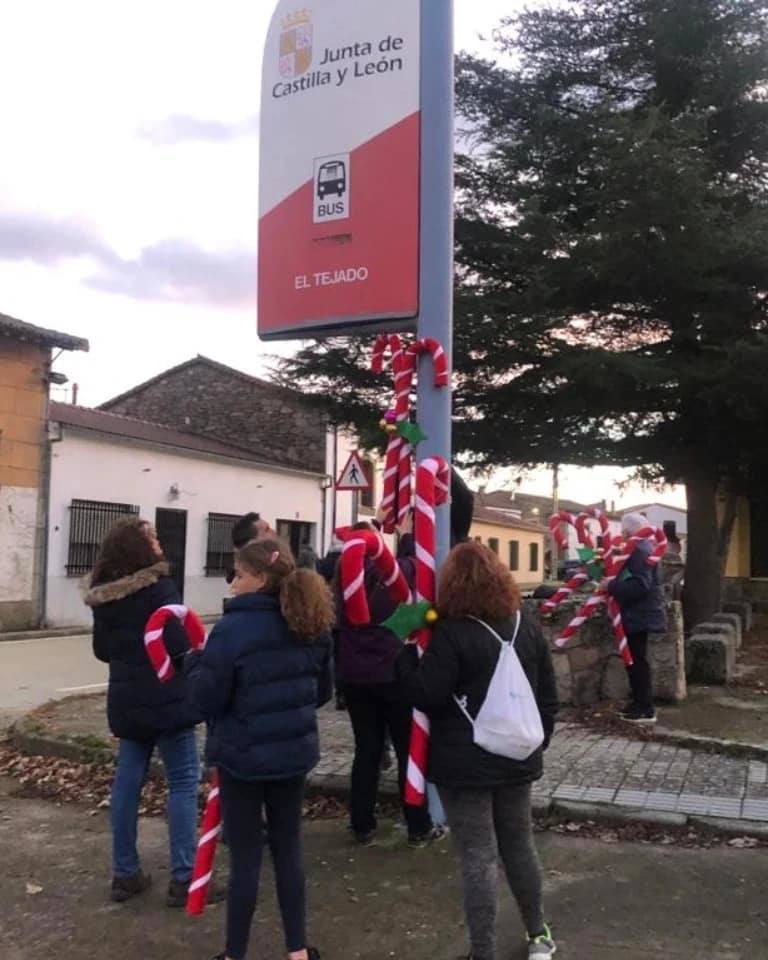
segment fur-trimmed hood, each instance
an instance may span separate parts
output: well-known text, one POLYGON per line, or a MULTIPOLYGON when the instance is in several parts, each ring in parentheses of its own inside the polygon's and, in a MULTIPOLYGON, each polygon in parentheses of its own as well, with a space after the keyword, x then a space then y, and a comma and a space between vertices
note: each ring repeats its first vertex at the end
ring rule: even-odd
POLYGON ((89 607, 97 607, 126 598, 154 584, 169 574, 169 564, 165 561, 161 561, 120 579, 93 587, 89 587, 90 575, 84 582, 83 600, 89 607))

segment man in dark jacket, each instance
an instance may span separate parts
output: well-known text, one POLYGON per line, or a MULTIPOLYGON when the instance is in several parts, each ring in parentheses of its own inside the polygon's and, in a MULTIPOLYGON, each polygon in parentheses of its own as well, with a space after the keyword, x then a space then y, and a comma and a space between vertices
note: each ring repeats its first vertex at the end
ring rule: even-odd
MULTIPOLYGON (((342 597, 336 602, 339 615, 337 634, 337 676, 354 731, 355 751, 351 780, 351 829, 358 842, 367 845, 373 842, 377 825, 375 810, 381 766, 388 733, 397 754, 400 792, 403 796, 410 740, 412 713, 410 705, 403 697, 395 676, 395 662, 404 645, 393 632, 380 625, 394 612, 395 607, 384 581, 372 563, 367 562, 365 573, 365 586, 372 623, 365 627, 355 627, 347 620, 342 597)), ((428 809, 404 804, 403 809, 411 845, 420 846, 431 840, 433 827, 428 809)), ((414 541, 411 534, 406 532, 399 538, 398 563, 410 585, 415 577, 414 541)), ((371 528, 366 524, 359 524, 361 528, 371 528)))
MULTIPOLYGON (((633 660, 633 666, 628 668, 632 697, 632 701, 622 713, 622 719, 628 722, 643 724, 653 724, 657 721, 653 704, 652 681, 647 649, 649 633, 662 633, 666 631, 666 621, 658 565, 647 563, 653 549, 648 541, 642 541, 633 551, 620 575, 609 583, 608 592, 619 604, 624 628, 633 660)), ((649 526, 647 518, 640 513, 629 513, 622 518, 622 532, 628 538, 649 526)))

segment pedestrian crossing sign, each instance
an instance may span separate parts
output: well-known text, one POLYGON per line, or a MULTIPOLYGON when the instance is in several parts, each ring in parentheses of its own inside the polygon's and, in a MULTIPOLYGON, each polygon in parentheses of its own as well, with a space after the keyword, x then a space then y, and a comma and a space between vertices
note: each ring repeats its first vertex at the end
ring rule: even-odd
POLYGON ((336 489, 339 491, 361 491, 371 489, 371 481, 363 461, 360 455, 357 451, 353 451, 350 456, 336 483, 336 489))

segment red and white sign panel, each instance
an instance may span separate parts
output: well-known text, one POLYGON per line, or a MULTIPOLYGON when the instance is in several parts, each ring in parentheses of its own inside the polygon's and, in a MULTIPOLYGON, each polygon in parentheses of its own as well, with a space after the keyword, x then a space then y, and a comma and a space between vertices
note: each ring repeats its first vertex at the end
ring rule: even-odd
POLYGON ((303 8, 296 0, 280 0, 268 33, 262 80, 258 306, 259 336, 268 339, 292 339, 415 317, 419 307, 420 0, 315 0, 303 8))
POLYGON ((371 480, 365 465, 359 453, 355 451, 350 456, 348 461, 336 482, 336 489, 340 491, 361 491, 370 489, 371 485, 371 480))

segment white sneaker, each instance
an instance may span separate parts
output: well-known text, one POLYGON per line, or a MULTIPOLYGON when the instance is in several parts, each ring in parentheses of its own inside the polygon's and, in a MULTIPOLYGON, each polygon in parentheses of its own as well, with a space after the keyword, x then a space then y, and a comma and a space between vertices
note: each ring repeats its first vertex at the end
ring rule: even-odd
POLYGON ((533 938, 529 938, 528 945, 528 960, 546 960, 553 957, 557 951, 557 947, 554 941, 549 927, 545 924, 544 929, 542 933, 533 938))

